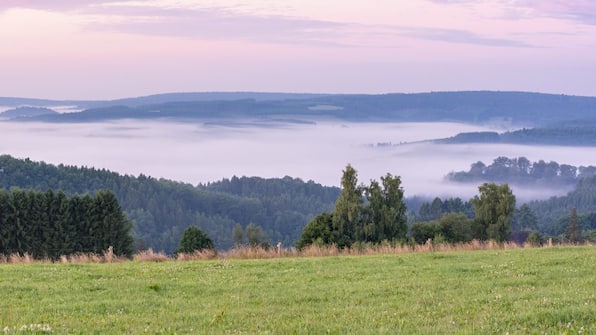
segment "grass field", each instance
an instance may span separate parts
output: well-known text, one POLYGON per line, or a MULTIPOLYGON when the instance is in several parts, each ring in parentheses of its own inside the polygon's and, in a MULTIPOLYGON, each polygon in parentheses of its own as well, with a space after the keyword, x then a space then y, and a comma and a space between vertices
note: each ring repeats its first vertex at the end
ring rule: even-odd
POLYGON ((0 334, 164 334, 397 334, 596 334, 596 246, 527 249, 435 252, 382 255, 284 258, 254 260, 222 259, 195 261, 137 262, 70 264, 55 263, 0 264, 0 334))

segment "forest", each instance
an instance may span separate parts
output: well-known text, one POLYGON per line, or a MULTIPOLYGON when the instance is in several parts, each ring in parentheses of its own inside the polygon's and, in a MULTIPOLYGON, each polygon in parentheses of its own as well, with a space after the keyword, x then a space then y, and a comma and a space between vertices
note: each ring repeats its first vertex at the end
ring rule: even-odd
POLYGON ((14 189, 7 191, 0 188, 0 254, 7 255, 17 254, 21 255, 28 254, 37 259, 48 259, 57 260, 60 256, 81 253, 90 253, 101 254, 110 248, 116 256, 132 256, 134 244, 131 232, 132 224, 122 211, 113 193, 106 191, 100 191, 92 196, 88 194, 67 196, 61 190, 55 193, 50 189, 45 192, 14 189))
POLYGON ((476 143, 503 143, 514 144, 537 145, 589 146, 596 146, 596 121, 593 119, 586 119, 576 123, 563 122, 545 127, 528 128, 524 128, 512 131, 508 131, 503 133, 491 132, 474 132, 460 133, 452 137, 443 139, 433 140, 434 143, 451 144, 476 143))
POLYGON ((455 182, 470 182, 475 183, 487 181, 524 185, 545 186, 572 186, 585 177, 596 175, 596 166, 575 166, 567 164, 560 164, 554 161, 545 162, 543 159, 536 162, 531 162, 525 157, 510 158, 501 156, 494 159, 492 163, 488 165, 480 161, 473 163, 468 171, 451 172, 446 177, 447 180, 455 182))
POLYGON ((95 194, 102 190, 109 190, 114 193, 126 215, 134 223, 133 232, 137 249, 151 248, 173 254, 184 230, 191 225, 199 226, 209 234, 218 249, 228 249, 234 245, 232 230, 239 223, 244 230, 250 224, 259 227, 271 241, 281 242, 285 245, 293 245, 300 235, 305 224, 319 213, 331 210, 339 193, 339 188, 323 186, 312 181, 306 182, 296 178, 266 179, 255 177, 234 177, 217 182, 196 186, 142 175, 136 176, 122 175, 102 169, 49 164, 2 155, 0 159, 0 188, 8 189, 15 188, 44 192, 48 190, 61 190, 68 195, 95 194))
MULTIPOLYGON (((217 249, 229 249, 238 243, 237 235, 246 236, 247 232, 257 235, 256 241, 281 242, 286 246, 292 246, 302 238, 307 224, 314 221, 325 224, 333 223, 333 213, 337 211, 338 199, 342 198, 342 189, 289 177, 267 179, 256 177, 236 177, 206 184, 193 185, 141 175, 137 176, 122 175, 102 169, 48 164, 4 155, 0 159, 0 189, 10 192, 25 191, 46 192, 50 190, 76 199, 95 196, 105 191, 112 192, 132 226, 135 251, 150 248, 171 254, 175 252, 184 230, 191 226, 197 226, 208 234, 217 249)), ((328 241, 348 246, 354 241, 370 242, 386 240, 409 240, 420 242, 435 235, 448 241, 476 237, 471 230, 469 235, 454 235, 454 225, 462 229, 477 216, 472 201, 457 199, 427 199, 398 197, 403 205, 387 209, 385 186, 381 181, 366 187, 358 184, 360 217, 367 218, 328 241), (389 213, 400 218, 397 228, 387 225, 383 228, 369 223, 384 221, 389 213), (440 235, 437 229, 442 225, 440 235), (430 228, 425 232, 421 228, 430 228)), ((593 240, 596 229, 596 176, 579 178, 576 189, 565 196, 523 204, 512 213, 511 229, 512 237, 526 236, 531 232, 536 232, 543 238, 550 236, 563 239, 572 209, 576 208, 578 224, 584 238, 593 240)), ((399 180, 399 176, 384 176, 387 182, 399 180)))

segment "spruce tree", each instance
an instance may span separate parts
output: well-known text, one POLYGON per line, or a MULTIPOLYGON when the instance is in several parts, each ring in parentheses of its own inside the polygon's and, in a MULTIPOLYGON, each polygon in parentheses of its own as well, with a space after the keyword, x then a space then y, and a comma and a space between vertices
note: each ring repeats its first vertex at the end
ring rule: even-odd
POLYGON ((9 195, 4 189, 0 189, 0 254, 8 254, 9 247, 10 241, 10 232, 12 225, 9 220, 9 214, 10 208, 9 199, 9 195))
POLYGON ((578 224, 578 219, 577 214, 575 206, 571 211, 569 219, 569 223, 567 229, 565 233, 565 237, 568 242, 573 243, 577 243, 581 242, 581 229, 579 225, 578 224))

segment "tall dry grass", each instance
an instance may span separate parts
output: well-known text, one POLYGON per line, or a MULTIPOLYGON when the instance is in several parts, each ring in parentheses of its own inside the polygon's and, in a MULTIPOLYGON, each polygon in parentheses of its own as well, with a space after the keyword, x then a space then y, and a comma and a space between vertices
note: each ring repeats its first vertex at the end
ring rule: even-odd
MULTIPOLYGON (((267 248, 259 247, 240 246, 226 251, 205 250, 187 254, 179 254, 171 257, 162 252, 156 252, 151 249, 137 252, 133 257, 132 261, 143 262, 183 261, 219 259, 269 259, 287 257, 316 257, 362 255, 391 254, 468 251, 481 250, 503 250, 523 248, 547 248, 555 246, 575 246, 579 244, 553 244, 552 242, 539 246, 529 244, 519 245, 512 242, 498 243, 491 241, 481 241, 475 240, 465 243, 450 244, 444 243, 434 243, 430 240, 424 244, 416 245, 383 243, 379 244, 357 244, 350 248, 339 248, 334 245, 321 246, 313 245, 308 246, 301 250, 290 248, 279 249, 272 247, 267 248)), ((20 254, 4 255, 0 254, 0 264, 33 263, 105 263, 131 261, 131 259, 114 255, 113 250, 109 249, 101 254, 75 254, 61 257, 57 260, 45 259, 34 259, 30 254, 18 255, 20 254)), ((592 246, 596 244, 586 242, 581 245, 592 246)))

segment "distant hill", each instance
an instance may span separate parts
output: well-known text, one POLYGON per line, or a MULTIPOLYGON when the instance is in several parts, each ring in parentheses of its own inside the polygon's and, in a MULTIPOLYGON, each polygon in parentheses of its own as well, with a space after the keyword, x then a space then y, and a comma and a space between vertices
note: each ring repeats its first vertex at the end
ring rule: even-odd
POLYGON ((557 126, 530 128, 525 128, 518 130, 501 133, 493 132, 476 132, 460 133, 455 136, 449 138, 434 140, 435 143, 452 144, 477 143, 502 143, 532 145, 551 145, 574 146, 596 146, 596 122, 588 119, 583 121, 561 122, 562 126, 557 126))
POLYGON ((42 115, 58 114, 57 112, 51 109, 42 107, 18 107, 16 108, 7 110, 1 113, 0 114, 0 118, 11 118, 30 117, 34 117, 42 115))
POLYGON ((542 201, 533 201, 528 204, 537 218, 538 228, 540 231, 551 235, 558 235, 564 233, 567 226, 570 213, 573 208, 575 208, 580 219, 580 223, 583 225, 582 230, 596 230, 596 175, 581 179, 574 190, 570 192, 565 196, 555 197, 542 201))
MULTIPOLYGON (((234 93, 217 92, 209 93, 174 93, 107 101, 80 101, 71 103, 85 108, 83 112, 41 116, 34 118, 40 121, 61 122, 89 122, 128 118, 148 119, 209 120, 292 118, 312 120, 322 117, 353 121, 403 122, 425 122, 450 121, 480 124, 493 123, 532 126, 551 126, 560 122, 580 121, 594 118, 596 111, 596 97, 586 97, 520 92, 464 91, 462 92, 440 92, 405 94, 400 93, 371 95, 355 94, 334 95, 238 92, 234 93)), ((8 98, 0 98, 0 105, 7 106, 6 102, 8 98)))
POLYGON ((62 190, 67 194, 94 194, 100 190, 111 190, 116 196, 122 208, 134 224, 134 236, 138 248, 151 248, 171 253, 177 248, 181 234, 189 225, 198 225, 208 233, 220 250, 233 247, 232 230, 237 223, 244 227, 251 223, 258 225, 265 231, 272 243, 282 242, 289 247, 298 239, 305 225, 316 215, 333 209, 340 189, 333 187, 326 187, 316 183, 288 177, 267 179, 255 177, 234 177, 206 185, 195 186, 163 179, 157 179, 142 175, 137 177, 119 174, 102 169, 48 164, 27 159, 17 159, 7 155, 0 155, 0 189, 20 188, 41 191, 62 190))

